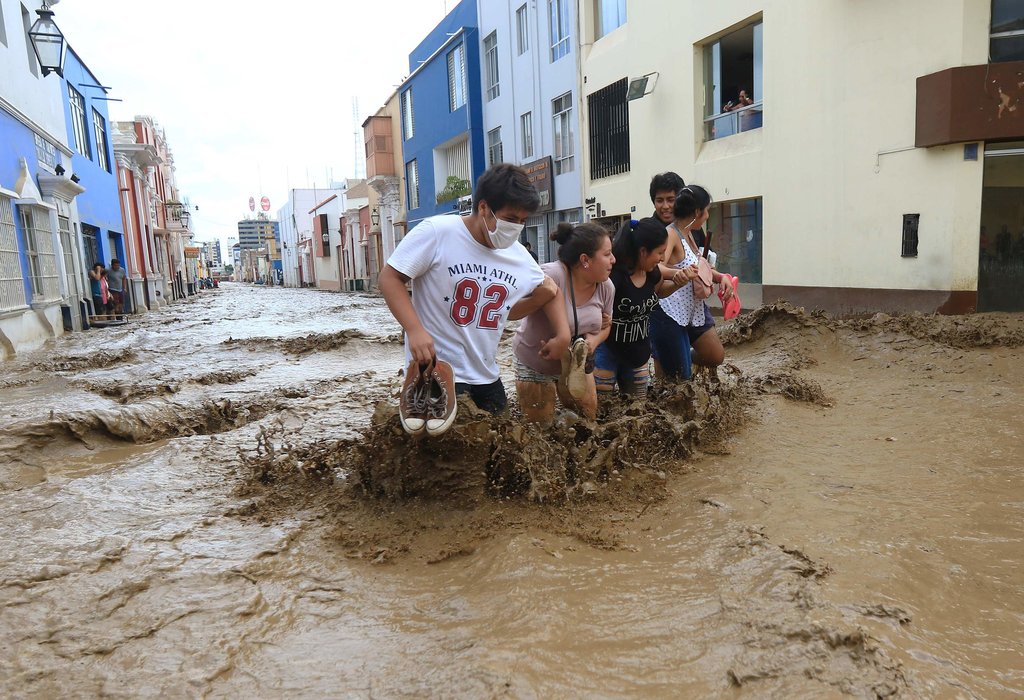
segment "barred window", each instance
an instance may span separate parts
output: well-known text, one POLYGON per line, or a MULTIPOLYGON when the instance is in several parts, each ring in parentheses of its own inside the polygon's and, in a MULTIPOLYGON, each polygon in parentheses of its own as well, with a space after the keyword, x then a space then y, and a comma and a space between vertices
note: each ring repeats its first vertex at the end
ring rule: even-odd
POLYGON ((629 116, 627 96, 628 80, 624 78, 597 91, 588 97, 589 141, 591 154, 590 177, 594 180, 630 171, 629 116))
POLYGON ((487 133, 488 161, 488 167, 493 165, 504 162, 503 153, 503 147, 501 139, 501 127, 492 130, 487 133))
POLYGON ((13 213, 13 208, 10 198, 0 196, 0 312, 26 306, 25 290, 21 271, 19 250, 13 213))
POLYGON ((33 300, 52 300, 60 297, 55 257, 48 213, 43 209, 30 206, 18 206, 22 227, 22 240, 29 267, 30 280, 33 300))

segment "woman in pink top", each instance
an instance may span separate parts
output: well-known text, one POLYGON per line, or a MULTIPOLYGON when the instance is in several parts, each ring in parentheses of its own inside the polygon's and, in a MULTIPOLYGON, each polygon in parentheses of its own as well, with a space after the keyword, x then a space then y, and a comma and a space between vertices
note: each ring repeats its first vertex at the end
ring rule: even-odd
POLYGON ((101 298, 103 307, 102 312, 104 314, 108 314, 110 310, 110 297, 108 281, 108 273, 106 269, 101 271, 100 276, 101 298))
POLYGON ((615 289, 608 277, 615 262, 610 233, 600 225, 590 223, 576 226, 563 222, 550 237, 559 244, 558 261, 545 264, 541 268, 557 285, 565 303, 568 323, 579 358, 574 358, 572 345, 561 362, 541 357, 540 352, 554 334, 546 315, 534 312, 523 321, 513 339, 518 401, 527 421, 545 423, 553 420, 556 394, 563 405, 593 419, 596 415, 597 402, 596 387, 592 371, 592 357, 598 346, 608 337, 615 289), (578 391, 570 392, 566 367, 582 357, 585 348, 587 370, 578 391))

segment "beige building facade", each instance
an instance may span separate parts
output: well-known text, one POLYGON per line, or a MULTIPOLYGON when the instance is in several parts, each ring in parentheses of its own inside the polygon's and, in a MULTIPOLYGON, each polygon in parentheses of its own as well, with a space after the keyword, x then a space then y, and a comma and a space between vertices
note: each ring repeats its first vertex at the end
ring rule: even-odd
MULTIPOLYGON (((867 3, 844 0, 740 0, 724 3, 666 0, 611 2, 580 2, 580 81, 585 217, 610 224, 651 214, 648 186, 653 174, 673 170, 689 183, 704 185, 715 199, 710 223, 721 269, 740 275, 745 308, 784 297, 795 303, 841 312, 887 310, 968 311, 979 307, 979 260, 984 261, 983 202, 997 170, 1002 185, 1024 192, 1024 156, 1017 157, 1012 130, 990 141, 983 129, 938 145, 917 145, 921 120, 943 119, 937 104, 922 104, 918 80, 945 70, 987 64, 994 29, 990 0, 906 0, 896 3, 867 3), (985 151, 1008 150, 1013 152, 996 162, 985 151), (742 89, 749 100, 732 112, 742 89)), ((1016 126, 1024 142, 1024 102, 1016 126)), ((998 96, 978 108, 995 110, 998 96)))

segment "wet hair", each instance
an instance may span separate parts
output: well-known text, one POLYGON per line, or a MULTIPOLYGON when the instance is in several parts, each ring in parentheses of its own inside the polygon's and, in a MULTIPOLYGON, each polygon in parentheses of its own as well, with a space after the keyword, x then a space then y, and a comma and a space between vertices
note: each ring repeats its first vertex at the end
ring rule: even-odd
POLYGON ((550 239, 558 243, 560 247, 557 254, 560 261, 570 268, 578 264, 581 255, 595 256, 606 238, 611 237, 611 233, 604 227, 594 223, 586 223, 575 226, 567 222, 561 222, 554 232, 550 234, 550 239))
POLYGON ((641 249, 652 252, 667 241, 667 230, 664 224, 655 218, 648 217, 638 221, 634 220, 625 222, 618 231, 613 242, 613 253, 616 260, 615 267, 630 271, 634 269, 639 259, 641 249))
POLYGON ((498 211, 508 206, 523 209, 532 214, 540 207, 540 197, 526 172, 520 167, 506 163, 499 163, 486 170, 477 181, 473 199, 473 212, 478 213, 480 201, 486 201, 492 211, 498 211))
POLYGON ((710 206, 712 199, 706 189, 698 185, 689 185, 682 188, 677 195, 674 208, 674 215, 676 219, 682 219, 695 216, 697 212, 710 206))
POLYGON ((683 178, 674 172, 669 171, 664 173, 658 174, 653 177, 650 184, 650 198, 653 203, 658 192, 664 192, 666 191, 677 192, 685 186, 683 178))

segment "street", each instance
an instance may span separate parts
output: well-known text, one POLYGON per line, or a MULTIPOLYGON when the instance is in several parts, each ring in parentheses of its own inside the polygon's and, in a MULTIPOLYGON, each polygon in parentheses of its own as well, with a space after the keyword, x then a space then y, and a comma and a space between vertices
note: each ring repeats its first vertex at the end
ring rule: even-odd
MULTIPOLYGON (((0 365, 0 645, 0 693, 8 697, 96 696, 489 697, 705 697, 748 686, 756 696, 801 697, 1006 697, 1024 689, 1022 525, 1024 448, 1019 431, 1024 375, 1018 368, 1024 321, 1016 315, 875 318, 840 322, 783 306, 766 308, 721 326, 728 352, 720 387, 702 380, 684 395, 697 412, 695 452, 686 459, 648 458, 597 475, 586 489, 561 474, 563 490, 538 504, 535 491, 380 496, 366 493, 348 462, 355 454, 423 455, 475 485, 485 464, 409 440, 386 421, 404 362, 398 326, 376 296, 226 284, 118 327, 73 334, 0 365)), ((565 426, 520 435, 515 420, 461 416, 448 446, 518 439, 527 470, 565 426)), ((640 426, 671 425, 677 393, 653 394, 647 411, 622 414, 640 426)), ((660 440, 653 428, 623 433, 644 444, 660 440)), ((506 337, 502 365, 510 388, 506 337)))

